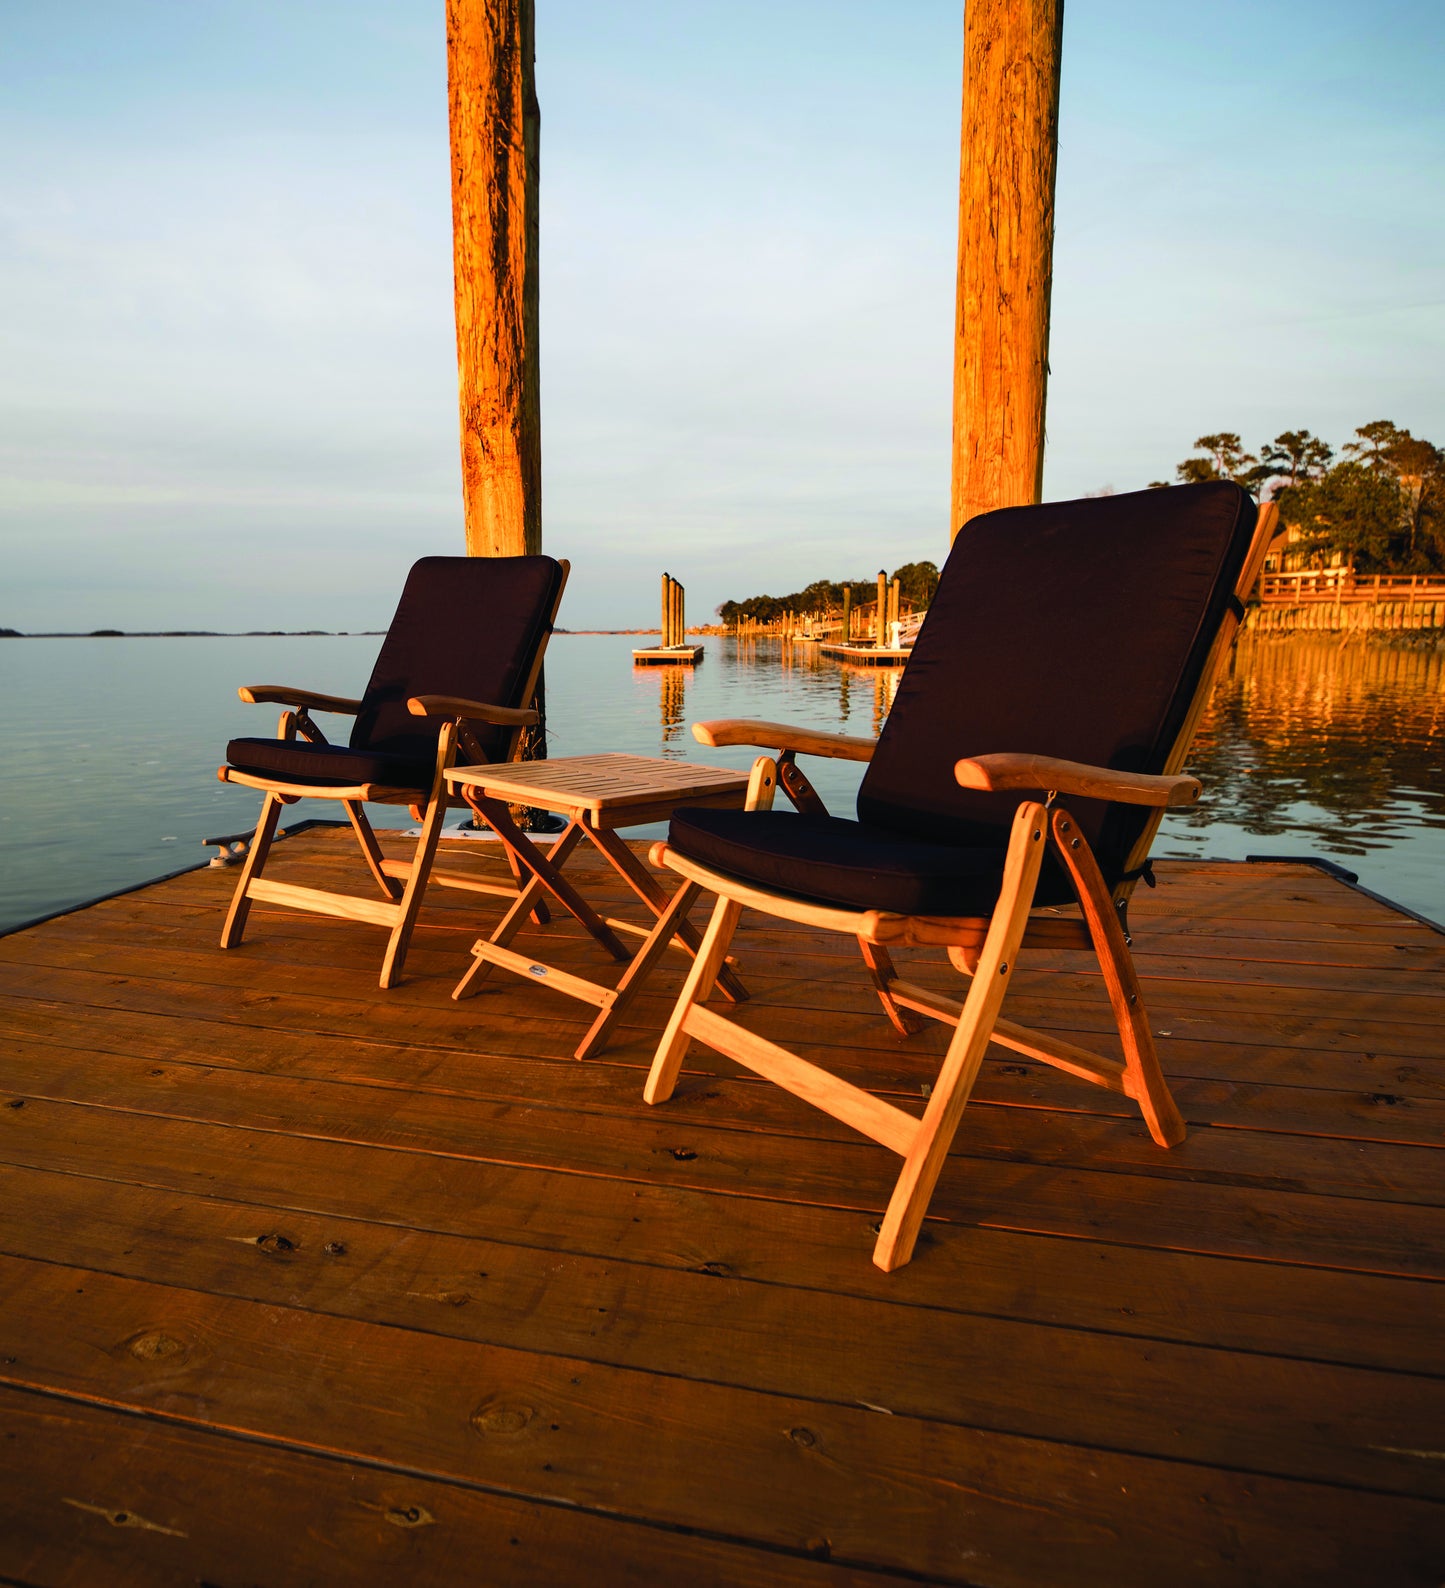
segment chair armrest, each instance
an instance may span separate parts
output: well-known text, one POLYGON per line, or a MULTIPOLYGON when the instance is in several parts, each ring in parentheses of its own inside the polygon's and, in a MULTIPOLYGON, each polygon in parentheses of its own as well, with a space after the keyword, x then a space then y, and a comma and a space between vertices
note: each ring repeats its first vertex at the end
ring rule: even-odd
POLYGON ((985 791, 1046 790, 1111 801, 1159 807, 1178 807, 1195 803, 1203 790, 1198 779, 1184 775, 1154 775, 1113 770, 1041 755, 1001 753, 962 759, 955 764, 955 776, 962 787, 985 791))
POLYGON ((745 745, 782 751, 791 750, 831 758, 858 761, 870 761, 876 745, 875 740, 801 727, 789 726, 756 719, 717 719, 692 724, 693 737, 700 743, 711 746, 745 745))
POLYGON ((314 710, 355 716, 360 712, 362 705, 360 700, 338 697, 288 686, 259 685, 238 687, 238 695, 244 701, 250 703, 273 703, 291 706, 299 709, 314 710))
POLYGON ((509 708, 447 695, 424 695, 408 698, 407 709, 413 715, 425 717, 430 716, 481 721, 503 727, 524 727, 534 725, 538 719, 537 710, 529 708, 509 708))

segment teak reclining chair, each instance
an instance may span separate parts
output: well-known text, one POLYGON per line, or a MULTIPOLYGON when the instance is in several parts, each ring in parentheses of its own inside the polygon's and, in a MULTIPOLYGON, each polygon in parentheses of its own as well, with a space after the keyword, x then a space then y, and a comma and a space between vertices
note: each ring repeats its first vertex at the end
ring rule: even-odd
POLYGON ((540 555, 507 558, 428 557, 413 565, 363 697, 351 700, 283 686, 248 686, 238 690, 243 701, 285 705, 275 739, 243 738, 230 741, 220 779, 265 791, 266 798, 220 939, 223 949, 240 944, 251 901, 262 900, 388 927, 380 985, 389 989, 399 978, 427 881, 477 892, 514 895, 507 887, 431 871, 446 811, 463 801, 449 797, 443 777, 461 754, 469 765, 517 760, 525 731, 538 720, 533 705, 544 652, 568 576, 569 563, 540 555), (262 875, 282 808, 304 797, 340 800, 383 899, 365 898, 267 880, 262 875), (410 861, 385 859, 364 810, 365 802, 409 806, 422 829, 410 861), (355 720, 347 747, 329 743, 309 715, 314 711, 350 714, 355 720))
POLYGON ((886 1271, 906 1263, 990 1040, 1134 1099, 1159 1146, 1178 1144, 1185 1128, 1161 1072, 1128 947, 1127 900, 1141 876, 1153 883, 1146 856, 1165 808, 1193 803, 1201 785, 1180 770, 1215 677, 1227 654, 1272 533, 1274 508, 1259 510, 1237 485, 1223 482, 986 513, 960 531, 878 741, 741 719, 695 724, 694 736, 710 745, 750 744, 782 753, 756 761, 745 811, 678 811, 651 859, 719 896, 704 941, 659 1045, 644 1093, 650 1103, 668 1099, 694 1037, 900 1154, 904 1163, 882 1221, 873 1261, 886 1271), (904 1036, 932 1017, 956 1027, 921 1119, 728 1021, 702 1005, 744 908, 856 936, 887 1016, 904 1036), (1122 1043, 1123 1062, 999 1018, 1021 946, 1092 948, 1098 959, 1122 1043), (801 752, 868 762, 853 821, 828 815, 794 759, 801 752), (962 1003, 899 978, 888 955, 891 945, 940 945, 972 982, 962 1003), (771 810, 778 782, 798 810, 771 810))

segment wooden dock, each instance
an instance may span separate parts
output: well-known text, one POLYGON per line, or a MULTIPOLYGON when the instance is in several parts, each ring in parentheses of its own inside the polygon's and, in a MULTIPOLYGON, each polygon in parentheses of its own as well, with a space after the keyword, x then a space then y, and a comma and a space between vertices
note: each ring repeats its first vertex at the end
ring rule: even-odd
POLYGON ((706 654, 704 646, 689 644, 636 648, 632 652, 634 665, 693 666, 706 654))
POLYGON ((868 667, 903 667, 911 656, 911 649, 849 643, 828 642, 819 644, 819 654, 849 664, 868 667))
MULTIPOLYGON (((892 1160, 791 1098, 699 1053, 675 1103, 649 1110, 639 1089, 681 956, 599 1061, 568 1060, 590 1011, 508 978, 462 1005, 448 999, 488 907, 463 894, 433 892, 400 989, 377 990, 375 930, 258 905, 243 949, 214 947, 233 873, 200 870, 0 940, 0 1184, 0 1580, 21 1584, 745 1584, 1206 1585, 1439 1584, 1445 1564, 1445 1240, 1445 936, 1305 866, 1177 863, 1135 904, 1135 939, 1162 1055, 1192 1133, 1174 1152, 1154 1148, 1127 1103, 1006 1054, 987 1065, 914 1263, 886 1277, 868 1259, 892 1160)), ((756 995, 744 1018, 897 1100, 922 1096, 942 1047, 940 1028, 899 1043, 838 940, 754 918, 738 937, 739 969, 756 995)), ((1066 1033, 1108 1029, 1098 982, 1063 953, 1020 968, 1011 1011, 1066 1033)), ((324 830, 281 846, 276 875, 325 885, 359 869, 347 834, 324 830)), ((598 975, 596 951, 567 923, 536 935, 550 959, 598 975)), ((586 884, 622 913, 608 872, 586 884)), ((454 864, 497 867, 478 843, 454 864)))

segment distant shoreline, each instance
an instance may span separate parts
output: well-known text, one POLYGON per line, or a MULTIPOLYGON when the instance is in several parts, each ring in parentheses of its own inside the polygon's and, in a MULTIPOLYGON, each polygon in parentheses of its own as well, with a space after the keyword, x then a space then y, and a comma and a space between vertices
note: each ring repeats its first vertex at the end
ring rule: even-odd
MULTIPOLYGON (((91 631, 51 631, 31 633, 5 628, 0 630, 0 638, 99 638, 304 637, 382 637, 388 631, 125 631, 110 629, 91 631)), ((556 635, 593 636, 642 635, 661 634, 658 627, 593 630, 554 629, 556 635)), ((698 634, 725 633, 721 626, 690 626, 687 633, 698 634)))

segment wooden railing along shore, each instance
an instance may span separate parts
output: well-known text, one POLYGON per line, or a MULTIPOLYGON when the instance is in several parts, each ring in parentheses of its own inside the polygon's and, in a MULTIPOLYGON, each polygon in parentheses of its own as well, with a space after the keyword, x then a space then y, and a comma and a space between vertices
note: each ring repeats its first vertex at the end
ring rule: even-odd
POLYGON ((1288 573, 1267 573, 1261 577, 1258 593, 1259 603, 1248 612, 1245 627, 1257 632, 1314 631, 1345 632, 1396 631, 1445 628, 1445 577, 1426 575, 1359 575, 1346 568, 1288 573))
POLYGON ((1359 575, 1345 568, 1285 573, 1266 573, 1260 579, 1259 596, 1263 604, 1293 603, 1318 600, 1338 601, 1423 600, 1432 602, 1445 600, 1445 576, 1423 575, 1359 575))

